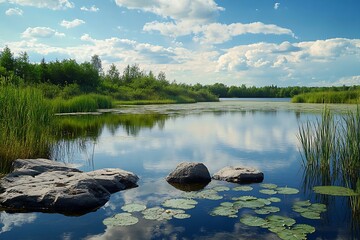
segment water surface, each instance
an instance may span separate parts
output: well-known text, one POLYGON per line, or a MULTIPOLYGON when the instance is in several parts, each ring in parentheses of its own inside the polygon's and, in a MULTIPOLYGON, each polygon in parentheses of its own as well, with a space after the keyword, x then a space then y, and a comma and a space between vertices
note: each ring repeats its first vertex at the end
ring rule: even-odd
MULTIPOLYGON (((183 196, 184 192, 173 187, 164 180, 167 174, 175 168, 177 164, 184 161, 203 162, 212 174, 226 166, 235 165, 255 167, 263 171, 265 176, 264 182, 300 189, 300 193, 293 195, 275 195, 283 200, 273 205, 280 207, 281 211, 277 214, 294 218, 299 223, 306 223, 316 227, 316 232, 308 236, 309 239, 355 239, 359 236, 348 205, 348 199, 341 197, 322 198, 318 195, 314 194, 310 187, 304 185, 303 179, 304 175, 297 136, 299 123, 319 117, 323 106, 308 104, 293 104, 286 102, 262 102, 232 100, 215 103, 205 103, 182 105, 158 105, 123 107, 101 116, 63 117, 69 130, 72 122, 81 122, 83 127, 71 127, 74 133, 71 137, 60 140, 53 158, 78 166, 81 170, 88 171, 105 168, 119 168, 136 173, 140 178, 139 187, 114 194, 106 205, 95 212, 76 217, 65 216, 58 214, 32 213, 1 213, 1 239, 279 239, 276 235, 265 229, 257 227, 249 227, 239 222, 239 218, 246 213, 254 214, 252 209, 241 209, 237 218, 210 216, 209 212, 220 203, 240 195, 249 195, 266 198, 270 196, 258 192, 261 188, 259 184, 250 184, 254 189, 250 192, 244 193, 232 191, 222 192, 224 199, 216 201, 200 199, 197 207, 186 212, 192 215, 190 219, 161 222, 142 219, 135 226, 108 228, 101 222, 106 218, 122 211, 121 207, 127 203, 137 202, 145 204, 149 207, 158 206, 166 199, 183 196), (327 204, 327 211, 320 220, 305 219, 291 209, 295 200, 308 200, 327 204)), ((236 184, 212 181, 205 189, 220 185, 234 188, 236 184)), ((330 105, 333 110, 340 113, 354 106, 330 105)))

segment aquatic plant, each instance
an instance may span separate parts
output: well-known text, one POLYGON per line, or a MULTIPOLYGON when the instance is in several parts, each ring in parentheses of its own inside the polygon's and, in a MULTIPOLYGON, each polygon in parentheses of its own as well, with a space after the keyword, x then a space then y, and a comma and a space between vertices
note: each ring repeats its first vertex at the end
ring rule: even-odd
POLYGON ((195 206, 197 203, 198 202, 192 199, 183 199, 179 198, 177 199, 170 199, 166 200, 161 204, 165 207, 173 208, 184 209, 190 209, 195 208, 195 206))
POLYGON ((266 183, 265 184, 261 184, 259 185, 263 188, 272 189, 276 189, 278 186, 276 184, 266 183))
POLYGON ((187 215, 184 210, 178 209, 165 209, 161 207, 151 207, 153 208, 148 208, 141 212, 143 213, 144 219, 151 220, 162 221, 171 220, 173 217, 179 219, 185 219, 191 217, 188 213, 187 215))
POLYGON ((326 205, 317 203, 312 204, 311 202, 307 200, 308 201, 299 201, 295 202, 292 209, 293 209, 293 211, 300 213, 301 216, 305 218, 312 219, 321 219, 320 214, 326 211, 326 205))
POLYGON ((113 101, 110 97, 105 96, 96 94, 84 94, 86 95, 82 95, 74 97, 70 99, 66 99, 58 98, 51 100, 51 102, 53 106, 55 112, 59 113, 82 112, 94 112, 98 110, 99 109, 108 109, 113 107, 114 106, 113 101))
POLYGON ((353 190, 348 188, 337 186, 315 186, 313 189, 315 193, 327 195, 338 196, 359 196, 360 194, 360 193, 357 193, 353 190))
POLYGON ((103 224, 109 227, 122 226, 128 226, 136 224, 139 221, 138 218, 137 218, 133 216, 129 213, 119 213, 112 217, 104 219, 103 222, 103 224))
POLYGON ((250 191, 254 189, 250 186, 238 186, 236 187, 235 187, 231 190, 236 191, 250 191))
POLYGON ((295 188, 285 187, 280 187, 276 188, 276 189, 279 194, 285 194, 289 195, 291 194, 295 194, 299 193, 299 190, 295 188))
POLYGON ((125 205, 121 208, 122 210, 130 213, 135 212, 140 212, 146 209, 146 205, 135 203, 132 203, 125 205))

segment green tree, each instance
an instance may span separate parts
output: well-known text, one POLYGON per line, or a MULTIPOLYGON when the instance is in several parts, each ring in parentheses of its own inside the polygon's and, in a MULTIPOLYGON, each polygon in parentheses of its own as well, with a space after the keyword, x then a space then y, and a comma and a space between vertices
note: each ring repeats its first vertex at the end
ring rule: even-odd
POLYGON ((99 55, 96 54, 91 57, 91 64, 96 71, 97 71, 99 75, 102 75, 103 73, 102 62, 99 56, 99 55))
POLYGON ((13 54, 10 49, 10 48, 6 46, 0 54, 0 66, 1 66, 5 68, 7 72, 13 71, 14 73, 15 67, 15 60, 13 54))

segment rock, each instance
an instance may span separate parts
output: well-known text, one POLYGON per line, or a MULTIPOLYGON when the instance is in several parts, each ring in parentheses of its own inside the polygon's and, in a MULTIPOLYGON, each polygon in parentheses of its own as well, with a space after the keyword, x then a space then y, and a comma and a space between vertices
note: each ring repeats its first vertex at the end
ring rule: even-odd
POLYGON ((178 165, 174 171, 169 174, 166 178, 166 180, 170 183, 187 183, 185 184, 194 183, 207 183, 211 181, 211 177, 209 172, 207 168, 204 164, 200 163, 196 163, 184 162, 178 165))
POLYGON ((258 170, 253 168, 239 167, 235 167, 229 166, 231 167, 226 167, 222 169, 213 175, 213 179, 220 180, 237 183, 249 183, 254 182, 259 183, 257 182, 262 182, 264 178, 264 174, 258 170))
POLYGON ((14 171, 0 180, 0 207, 9 211, 30 211, 53 212, 61 213, 69 215, 77 215, 86 213, 94 210, 102 206, 109 200, 111 193, 137 186, 138 177, 134 174, 120 169, 104 169, 86 173, 74 168, 68 167, 65 164, 45 159, 18 159, 13 162, 14 171))

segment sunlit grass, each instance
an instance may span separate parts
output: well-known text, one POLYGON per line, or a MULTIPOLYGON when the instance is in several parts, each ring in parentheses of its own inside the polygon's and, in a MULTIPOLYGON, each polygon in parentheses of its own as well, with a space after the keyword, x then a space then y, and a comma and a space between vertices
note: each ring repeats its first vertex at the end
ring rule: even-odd
POLYGON ((55 112, 58 113, 82 112, 94 112, 98 110, 99 109, 108 109, 114 107, 112 98, 106 96, 95 94, 85 94, 87 95, 82 95, 74 97, 75 98, 67 99, 57 98, 51 101, 53 107, 55 112))
POLYGON ((326 104, 333 103, 342 103, 355 104, 359 104, 360 102, 360 91, 330 91, 326 92, 313 92, 301 94, 294 96, 291 101, 294 103, 328 103, 326 104))

